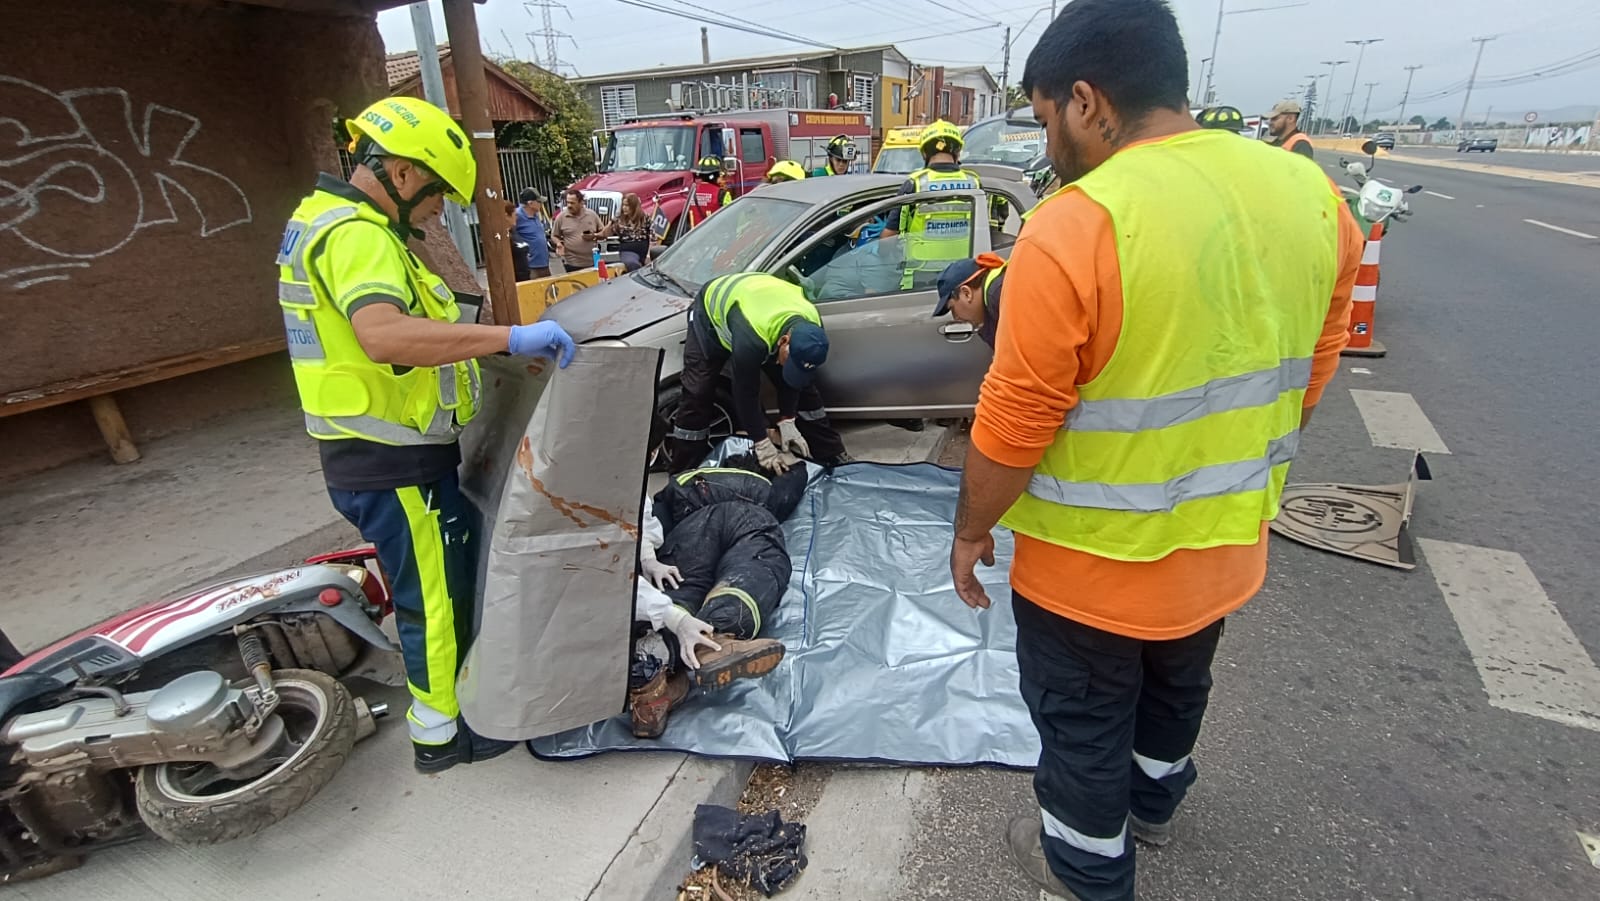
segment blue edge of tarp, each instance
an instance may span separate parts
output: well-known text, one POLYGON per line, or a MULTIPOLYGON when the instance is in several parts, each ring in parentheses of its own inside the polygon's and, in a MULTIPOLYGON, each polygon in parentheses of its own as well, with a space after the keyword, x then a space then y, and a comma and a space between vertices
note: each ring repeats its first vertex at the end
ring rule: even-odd
POLYGON ((1013 549, 1010 533, 996 530, 996 567, 978 569, 993 604, 989 610, 971 610, 955 595, 948 564, 960 472, 925 463, 901 465, 856 463, 819 474, 784 527, 793 566, 792 580, 776 616, 763 634, 783 640, 788 654, 775 672, 714 693, 695 692, 673 713, 665 734, 656 740, 634 738, 626 715, 530 742, 531 751, 542 759, 578 759, 610 751, 667 751, 769 762, 840 761, 943 766, 992 765, 1030 769, 1038 762, 1039 739, 1019 693, 1008 573, 1013 549))

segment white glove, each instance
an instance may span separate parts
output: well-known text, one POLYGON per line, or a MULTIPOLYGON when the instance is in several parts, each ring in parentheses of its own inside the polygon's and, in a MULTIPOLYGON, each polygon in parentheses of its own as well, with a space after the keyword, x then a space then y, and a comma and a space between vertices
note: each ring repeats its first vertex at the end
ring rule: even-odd
POLYGON ((769 438, 764 438, 754 444, 754 452, 761 467, 774 475, 781 475, 787 470, 787 466, 782 459, 780 452, 769 438))
POLYGON ((682 577, 679 569, 675 566, 663 563, 651 556, 641 560, 641 571, 658 590, 676 589, 680 586, 682 577))
POLYGON ((667 613, 664 624, 677 637, 680 649, 680 656, 685 665, 693 669, 698 669, 700 664, 695 651, 702 646, 718 652, 722 648, 708 636, 714 628, 690 614, 684 608, 674 605, 667 613))
POLYGON ((795 419, 783 419, 779 423, 780 442, 783 449, 803 458, 810 458, 810 452, 808 444, 799 431, 795 419))

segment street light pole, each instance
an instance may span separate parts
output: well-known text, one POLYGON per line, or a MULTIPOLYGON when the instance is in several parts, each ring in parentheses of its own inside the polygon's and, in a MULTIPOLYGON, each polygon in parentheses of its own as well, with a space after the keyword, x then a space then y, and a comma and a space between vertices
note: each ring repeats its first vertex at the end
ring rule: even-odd
POLYGON ((1210 58, 1211 64, 1205 79, 1205 88, 1201 96, 1201 106, 1207 106, 1211 95, 1215 65, 1224 15, 1224 5, 1227 0, 1219 0, 1217 16, 1210 58))
POLYGON ((1361 66, 1366 46, 1384 40, 1379 38, 1377 39, 1369 39, 1349 40, 1345 43, 1359 46, 1358 57, 1355 66, 1351 88, 1347 95, 1346 103, 1340 121, 1338 130, 1342 133, 1349 114, 1355 88, 1358 81, 1361 66))
POLYGON ((1419 64, 1405 67, 1408 72, 1408 78, 1405 91, 1401 103, 1398 124, 1402 125, 1406 124, 1404 114, 1409 96, 1409 93, 1415 71, 1423 67, 1419 64))
POLYGON ((1367 117, 1370 106, 1370 101, 1373 88, 1379 84, 1378 82, 1370 82, 1364 84, 1368 89, 1366 96, 1360 121, 1363 128, 1367 121, 1367 117))
POLYGON ((1471 40, 1479 45, 1463 102, 1462 109, 1457 125, 1458 130, 1465 131, 1467 110, 1474 84, 1486 43, 1495 39, 1497 36, 1475 37, 1471 40))
POLYGON ((1200 60, 1199 67, 1195 81, 1193 83, 1193 88, 1196 93, 1192 93, 1192 98, 1197 106, 1204 107, 1204 98, 1198 93, 1201 82, 1204 78, 1206 70, 1206 64, 1210 62, 1210 57, 1200 60))
MULTIPOLYGON (((1349 60, 1340 60, 1336 61, 1321 61, 1321 64, 1329 66, 1327 93, 1331 99, 1332 90, 1337 66, 1347 63, 1349 60)), ((1321 134, 1322 130, 1316 127, 1316 123, 1313 123, 1313 127, 1317 134, 1321 134)))

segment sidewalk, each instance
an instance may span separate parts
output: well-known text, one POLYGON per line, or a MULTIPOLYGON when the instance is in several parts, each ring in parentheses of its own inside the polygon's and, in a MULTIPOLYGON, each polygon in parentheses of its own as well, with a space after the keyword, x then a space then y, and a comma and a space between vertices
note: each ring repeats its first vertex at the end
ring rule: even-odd
MULTIPOLYGON (((394 715, 357 748, 333 782, 301 812, 251 838, 210 848, 175 848, 152 839, 91 855, 83 868, 9 890, 25 901, 207 901, 233 896, 417 899, 530 897, 578 901, 632 901, 671 897, 671 889, 688 870, 690 824, 698 802, 733 803, 742 789, 749 765, 668 754, 612 754, 586 761, 547 763, 516 750, 497 760, 427 778, 413 773, 404 723, 394 715)), ((0 609, 8 632, 25 651, 121 609, 240 568, 288 564, 308 553, 357 543, 359 539, 328 504, 314 445, 302 432, 297 410, 223 419, 196 431, 149 443, 142 462, 116 468, 98 461, 75 464, 0 489, 0 563, 11 582, 0 609)), ((857 459, 903 462, 931 458, 942 445, 944 429, 912 433, 881 424, 850 425, 845 438, 857 459)), ((359 693, 403 711, 405 690, 361 682, 359 693)))

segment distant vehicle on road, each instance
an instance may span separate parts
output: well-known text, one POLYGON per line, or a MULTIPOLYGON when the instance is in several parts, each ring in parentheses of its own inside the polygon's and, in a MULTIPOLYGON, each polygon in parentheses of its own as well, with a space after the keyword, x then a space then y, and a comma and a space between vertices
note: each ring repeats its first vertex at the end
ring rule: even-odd
POLYGON ((1392 150, 1395 146, 1396 142, 1396 135, 1392 132, 1379 132, 1374 135, 1373 140, 1376 145, 1380 148, 1388 150, 1392 150))
POLYGON ((1487 137, 1481 137, 1464 140, 1458 143, 1457 152, 1470 152, 1477 151, 1495 153, 1498 145, 1498 138, 1487 137))

